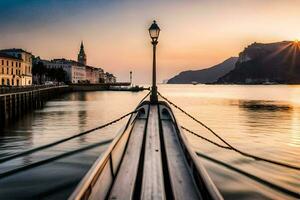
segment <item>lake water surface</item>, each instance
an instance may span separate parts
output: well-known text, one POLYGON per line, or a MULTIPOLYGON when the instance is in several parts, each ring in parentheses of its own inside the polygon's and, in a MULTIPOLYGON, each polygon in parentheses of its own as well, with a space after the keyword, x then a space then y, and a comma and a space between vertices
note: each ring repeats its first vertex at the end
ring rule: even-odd
MULTIPOLYGON (((242 150, 256 155, 300 166, 300 86, 240 86, 228 85, 224 86, 212 85, 160 85, 159 90, 162 94, 202 121, 233 145, 242 150)), ((124 92, 99 91, 95 92, 69 93, 47 102, 44 108, 31 113, 1 131, 0 138, 0 157, 2 157, 51 142, 103 124, 133 110, 141 99, 147 92, 134 93, 124 92)), ((0 199, 41 199, 63 199, 67 198, 96 159, 104 152, 108 145, 104 145, 63 159, 0 179, 0 199)), ((196 150, 243 170, 296 192, 300 193, 300 172, 252 160, 231 151, 220 149, 186 132, 191 143, 196 150)), ((253 181, 252 180, 199 157, 199 161, 204 164, 216 185, 226 199, 289 199, 289 197, 253 181)), ((0 173, 24 165, 114 137, 119 129, 125 124, 126 119, 112 126, 46 150, 4 163, 0 165, 0 173)), ((173 110, 180 124, 217 142, 220 142, 208 132, 174 108, 173 110)))

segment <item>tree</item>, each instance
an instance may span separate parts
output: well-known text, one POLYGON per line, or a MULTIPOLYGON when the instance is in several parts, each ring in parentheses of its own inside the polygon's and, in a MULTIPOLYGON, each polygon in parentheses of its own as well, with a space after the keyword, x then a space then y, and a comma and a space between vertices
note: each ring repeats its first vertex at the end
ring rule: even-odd
POLYGON ((46 75, 47 71, 47 69, 45 65, 43 64, 45 63, 39 62, 38 63, 34 63, 32 69, 32 73, 33 75, 38 77, 38 83, 41 84, 42 82, 42 77, 46 75))
POLYGON ((66 81, 66 77, 67 75, 65 71, 64 72, 63 68, 49 68, 48 70, 47 68, 47 72, 46 75, 49 79, 53 81, 64 82, 66 81))

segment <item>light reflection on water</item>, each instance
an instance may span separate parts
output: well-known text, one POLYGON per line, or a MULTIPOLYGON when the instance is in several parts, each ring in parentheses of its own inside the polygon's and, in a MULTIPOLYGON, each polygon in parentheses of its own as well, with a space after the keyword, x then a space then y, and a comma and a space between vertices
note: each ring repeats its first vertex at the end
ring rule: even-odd
MULTIPOLYGON (((242 86, 162 85, 158 87, 160 92, 190 113, 203 121, 231 143, 242 150, 261 156, 289 163, 300 166, 300 86, 242 86)), ((124 114, 134 109, 139 101, 147 92, 136 93, 122 92, 88 92, 84 93, 71 93, 48 102, 45 107, 30 114, 3 130, 0 136, 0 157, 51 142, 100 125, 124 114)), ((66 197, 95 160, 107 147, 107 145, 84 152, 84 153, 57 161, 17 175, 0 180, 0 197, 7 197, 14 198, 19 197, 38 198, 42 196, 54 199, 66 197)), ((188 134, 189 139, 195 149, 268 180, 295 191, 300 191, 300 173, 279 167, 257 162, 244 158, 236 153, 221 150, 188 134)), ((257 199, 275 198, 279 195, 244 177, 240 176, 214 164, 200 159, 204 163, 217 186, 228 199, 246 199, 250 194, 257 199)), ((0 171, 6 170, 91 144, 106 139, 113 138, 118 130, 124 125, 125 120, 110 127, 44 151, 0 165, 0 171)), ((177 110, 174 110, 179 122, 190 129, 217 141, 214 137, 198 125, 187 118, 177 110)))

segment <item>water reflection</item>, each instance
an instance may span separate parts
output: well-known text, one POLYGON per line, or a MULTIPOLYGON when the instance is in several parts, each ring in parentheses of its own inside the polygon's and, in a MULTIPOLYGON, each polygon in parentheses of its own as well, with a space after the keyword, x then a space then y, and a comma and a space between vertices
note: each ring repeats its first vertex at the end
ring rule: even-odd
POLYGON ((292 112, 291 128, 292 128, 290 140, 289 145, 293 147, 300 147, 300 108, 296 109, 298 110, 294 110, 293 114, 292 112))
MULTIPOLYGON (((81 133, 84 129, 86 124, 87 116, 86 104, 84 103, 79 102, 78 118, 79 122, 79 129, 81 133)), ((78 100, 81 101, 86 101, 86 93, 75 93, 78 94, 78 100)))
POLYGON ((289 111, 294 107, 292 107, 289 105, 281 105, 277 103, 278 104, 273 103, 269 101, 245 101, 241 100, 240 102, 239 100, 239 107, 247 110, 256 112, 259 111, 267 111, 269 112, 274 111, 272 112, 281 111, 289 111))

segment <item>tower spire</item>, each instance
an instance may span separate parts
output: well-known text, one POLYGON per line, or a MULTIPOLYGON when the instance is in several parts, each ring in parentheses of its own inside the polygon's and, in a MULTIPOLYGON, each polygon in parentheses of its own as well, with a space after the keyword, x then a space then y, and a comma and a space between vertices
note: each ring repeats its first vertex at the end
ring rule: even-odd
POLYGON ((86 59, 87 61, 86 55, 84 49, 83 41, 81 41, 80 50, 79 51, 78 58, 78 62, 83 65, 86 65, 86 59))
POLYGON ((83 41, 81 41, 81 45, 80 48, 83 49, 84 49, 83 41))

